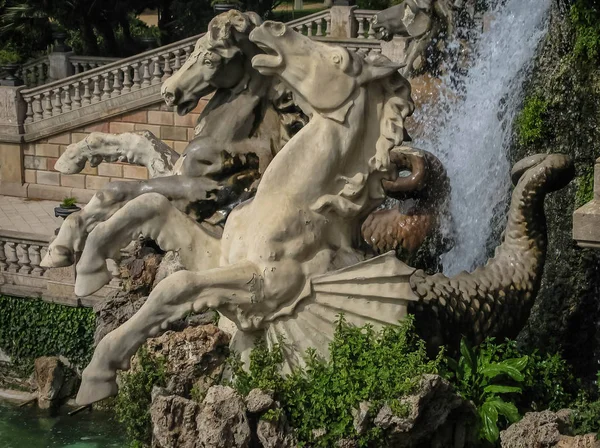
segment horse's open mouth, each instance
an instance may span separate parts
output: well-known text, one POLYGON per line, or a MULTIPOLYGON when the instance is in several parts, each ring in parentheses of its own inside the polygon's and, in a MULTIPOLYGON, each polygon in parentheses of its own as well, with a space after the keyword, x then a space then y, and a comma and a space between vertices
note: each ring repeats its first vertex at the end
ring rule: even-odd
POLYGON ((255 55, 252 59, 252 66, 261 72, 265 71, 270 72, 274 72, 275 70, 283 65, 283 58, 278 52, 278 51, 271 47, 266 43, 260 41, 254 38, 254 40, 251 32, 251 38, 258 47, 266 53, 260 54, 255 55))

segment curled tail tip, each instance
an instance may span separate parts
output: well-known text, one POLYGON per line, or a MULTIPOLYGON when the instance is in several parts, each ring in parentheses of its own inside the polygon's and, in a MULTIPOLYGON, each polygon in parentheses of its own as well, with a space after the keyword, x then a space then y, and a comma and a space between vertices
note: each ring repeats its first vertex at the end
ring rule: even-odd
POLYGON ((558 188, 564 187, 574 176, 574 165, 573 160, 570 156, 563 154, 536 154, 524 158, 517 162, 513 167, 511 171, 511 178, 513 185, 517 185, 522 176, 529 170, 545 162, 565 174, 562 177, 566 182, 558 188))

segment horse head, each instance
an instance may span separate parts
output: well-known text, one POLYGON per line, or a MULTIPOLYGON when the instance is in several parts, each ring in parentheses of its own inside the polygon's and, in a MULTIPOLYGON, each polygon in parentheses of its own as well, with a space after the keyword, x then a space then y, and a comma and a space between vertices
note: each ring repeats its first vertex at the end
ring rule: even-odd
POLYGON ((252 12, 242 13, 236 10, 231 10, 216 17, 209 23, 208 30, 197 42, 194 50, 180 69, 163 84, 161 93, 168 106, 177 106, 177 112, 181 115, 185 115, 195 108, 201 98, 221 88, 230 89, 239 84, 243 79, 246 73, 246 57, 243 50, 247 51, 251 55, 256 51, 248 40, 248 35, 253 28, 261 23, 260 17, 252 12))

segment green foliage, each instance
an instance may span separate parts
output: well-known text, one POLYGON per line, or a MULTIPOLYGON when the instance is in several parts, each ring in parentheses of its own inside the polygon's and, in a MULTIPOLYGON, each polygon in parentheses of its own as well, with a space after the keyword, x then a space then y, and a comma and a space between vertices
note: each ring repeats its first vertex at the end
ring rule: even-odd
POLYGON ((577 178, 577 188, 575 198, 575 208, 579 208, 592 200, 594 195, 594 167, 587 167, 582 175, 577 178))
POLYGON ((16 64, 20 62, 20 58, 19 54, 14 51, 3 49, 4 50, 0 50, 0 64, 16 64))
POLYGON ((75 206, 77 202, 77 199, 74 197, 68 197, 64 198, 60 205, 61 207, 65 208, 69 208, 75 206))
POLYGON ((95 315, 92 309, 70 307, 56 304, 48 303, 38 299, 26 299, 0 296, 0 347, 16 360, 21 363, 32 364, 33 359, 43 356, 54 356, 63 355, 76 365, 82 367, 88 363, 93 352, 93 345, 95 326, 95 315))
POLYGON ((135 369, 121 376, 121 383, 114 407, 116 416, 119 422, 124 424, 132 448, 141 448, 150 445, 152 433, 150 414, 151 393, 154 386, 165 387, 167 379, 166 363, 163 358, 152 356, 143 345, 137 353, 138 364, 135 369))
MULTIPOLYGON (((590 398, 589 393, 581 392, 578 397, 573 406, 569 406, 573 409, 573 427, 576 435, 583 435, 591 433, 596 433, 600 434, 600 399, 595 401, 590 398)), ((600 372, 598 372, 597 377, 596 386, 600 386, 600 372)), ((596 397, 600 396, 600 390, 596 390, 596 397)))
POLYGON ((251 354, 249 373, 243 372, 239 360, 232 362, 235 375, 234 386, 243 396, 256 387, 272 390, 282 405, 289 422, 295 428, 299 444, 323 447, 334 446, 339 439, 346 437, 356 437, 361 447, 373 442, 380 443, 385 437, 380 428, 370 428, 364 436, 358 436, 353 427, 351 410, 358 407, 360 402, 369 400, 375 412, 386 403, 396 412, 403 415, 407 411, 400 399, 416 390, 420 377, 427 373, 437 373, 442 362, 442 351, 434 361, 427 358, 424 342, 416 336, 412 317, 397 326, 385 328, 378 332, 369 326, 359 328, 351 326, 341 317, 336 325, 334 338, 330 345, 330 360, 325 362, 317 357, 313 350, 306 354, 307 370, 298 370, 283 378, 278 372, 286 347, 276 347, 270 352, 264 342, 259 342, 251 354), (326 428, 327 433, 317 440, 313 440, 312 430, 326 428))
POLYGON ((577 0, 572 6, 570 10, 570 17, 576 33, 576 38, 573 52, 576 57, 592 62, 597 60, 600 55, 600 12, 596 0, 577 0))
POLYGON ((472 400, 478 410, 480 429, 480 438, 495 444, 499 437, 499 427, 500 417, 504 418, 507 423, 514 423, 520 419, 520 414, 514 403, 503 399, 522 392, 522 384, 525 380, 524 371, 528 363, 528 356, 494 361, 491 351, 482 346, 474 350, 462 339, 460 347, 461 355, 458 362, 448 359, 448 365, 453 372, 453 380, 458 391, 467 399, 472 400))
POLYGON ((536 95, 526 99, 522 110, 516 121, 518 138, 521 144, 526 145, 531 145, 540 142, 546 135, 547 131, 545 123, 545 119, 548 111, 549 102, 540 96, 536 95))

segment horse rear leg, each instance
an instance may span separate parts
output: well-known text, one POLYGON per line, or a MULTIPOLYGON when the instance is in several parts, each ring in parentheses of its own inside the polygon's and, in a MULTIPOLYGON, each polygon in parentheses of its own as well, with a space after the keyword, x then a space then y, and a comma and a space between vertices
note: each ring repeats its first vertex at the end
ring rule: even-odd
POLYGON ((210 234, 196 222, 174 207, 165 196, 155 193, 148 193, 131 200, 104 222, 98 224, 90 234, 88 238, 77 267, 77 274, 75 292, 78 296, 86 296, 95 292, 110 281, 112 277, 106 266, 106 259, 114 258, 120 250, 141 234, 156 241, 161 249, 168 251, 177 251, 186 269, 197 271, 205 270, 218 266, 220 257, 220 239, 210 234))

